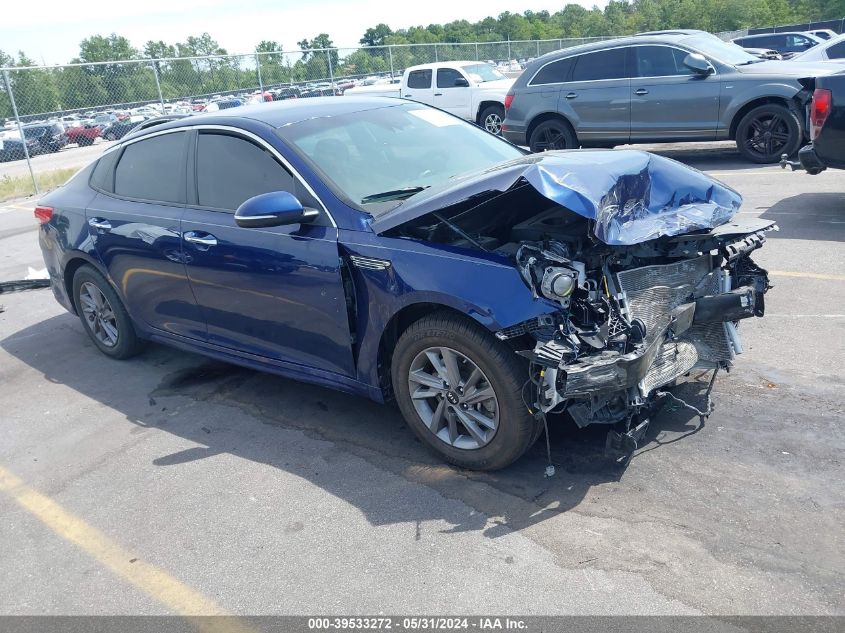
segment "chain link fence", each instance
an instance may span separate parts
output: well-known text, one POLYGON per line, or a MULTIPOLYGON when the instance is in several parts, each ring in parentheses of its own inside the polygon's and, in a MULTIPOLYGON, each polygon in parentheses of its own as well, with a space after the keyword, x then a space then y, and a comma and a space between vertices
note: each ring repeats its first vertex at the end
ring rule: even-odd
POLYGON ((14 67, 0 69, 0 119, 5 123, 0 132, 0 200, 40 193, 62 183, 109 144, 118 139, 144 119, 168 114, 177 115, 231 107, 247 103, 343 94, 344 90, 358 83, 382 82, 401 75, 406 67, 424 63, 464 60, 497 62, 509 77, 520 73, 520 64, 549 52, 613 37, 605 37, 493 42, 417 44, 371 47, 259 52, 241 55, 171 58, 69 64, 60 66, 14 67))

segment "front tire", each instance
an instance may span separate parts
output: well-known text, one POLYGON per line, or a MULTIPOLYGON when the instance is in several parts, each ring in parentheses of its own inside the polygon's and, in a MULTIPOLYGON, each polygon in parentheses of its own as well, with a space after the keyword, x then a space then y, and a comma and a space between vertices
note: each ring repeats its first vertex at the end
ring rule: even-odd
POLYGON ((736 145, 741 155, 749 161, 760 164, 769 164, 779 162, 783 154, 791 156, 800 148, 803 138, 801 124, 797 114, 786 106, 775 104, 764 104, 749 111, 739 122, 736 132, 736 145))
POLYGON ((105 278, 93 266, 83 265, 76 272, 73 279, 73 300, 84 328, 92 341, 103 354, 115 359, 127 359, 141 351, 143 343, 137 336, 130 317, 117 294, 105 278))
POLYGON ((483 128, 489 132, 497 136, 501 136, 502 130, 502 124, 505 117, 505 111, 503 105, 495 104, 487 107, 482 111, 479 119, 483 128))
POLYGON ((466 318, 443 312, 429 315, 411 325, 400 337, 395 347, 392 365, 392 383, 400 410, 414 433, 431 449, 448 462, 464 468, 476 470, 496 470, 506 467, 523 455, 536 438, 537 422, 529 413, 522 399, 522 388, 528 377, 526 367, 510 348, 490 335, 484 328, 466 318))

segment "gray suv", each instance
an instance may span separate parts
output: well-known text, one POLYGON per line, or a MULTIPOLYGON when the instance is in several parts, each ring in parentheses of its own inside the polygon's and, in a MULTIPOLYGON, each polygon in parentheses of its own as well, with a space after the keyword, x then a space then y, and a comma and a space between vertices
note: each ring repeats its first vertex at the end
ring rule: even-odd
POLYGON ((528 145, 533 152, 580 147, 608 147, 628 143, 735 140, 742 156, 756 163, 778 163, 782 154, 793 154, 803 145, 806 115, 800 78, 830 73, 833 69, 820 64, 760 60, 737 46, 700 31, 670 31, 610 40, 550 53, 531 62, 513 86, 507 97, 503 136, 517 145, 528 145))

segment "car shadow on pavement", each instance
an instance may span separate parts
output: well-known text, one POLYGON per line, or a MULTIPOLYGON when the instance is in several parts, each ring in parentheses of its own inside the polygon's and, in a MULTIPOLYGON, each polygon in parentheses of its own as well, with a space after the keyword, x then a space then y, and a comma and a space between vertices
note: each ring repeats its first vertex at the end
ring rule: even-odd
MULTIPOLYGON (((558 472, 551 478, 543 476, 547 461, 544 437, 521 459, 506 470, 490 473, 466 471, 446 465, 425 449, 406 426, 396 407, 377 404, 365 399, 152 344, 140 357, 120 363, 102 356, 85 335, 76 317, 63 314, 37 323, 0 341, 2 349, 39 371, 52 383, 64 385, 117 411, 140 428, 156 429, 182 437, 198 446, 155 458, 153 464, 168 469, 223 453, 280 468, 309 481, 360 509, 372 525, 441 520, 453 526, 445 532, 480 530, 491 539, 533 525, 580 505, 590 488, 619 481, 626 469, 603 457, 606 427, 576 428, 572 422, 549 417, 551 456, 558 472), (405 480, 432 488, 445 498, 463 502, 476 512, 458 511, 465 506, 453 503, 421 504, 410 502, 390 477, 350 482, 349 473, 361 471, 349 465, 356 457, 405 480), (287 444, 278 429, 298 430, 321 444, 309 455, 287 444), (235 407, 247 415, 210 415, 214 407, 235 407)), ((640 445, 639 454, 661 448, 660 435, 666 431, 682 438, 698 431, 699 421, 687 411, 669 408, 658 414, 640 445)))
POLYGON ((767 233, 767 238, 831 241, 845 241, 845 191, 843 192, 829 192, 805 193, 782 199, 764 212, 760 217, 777 222, 780 231, 767 233))

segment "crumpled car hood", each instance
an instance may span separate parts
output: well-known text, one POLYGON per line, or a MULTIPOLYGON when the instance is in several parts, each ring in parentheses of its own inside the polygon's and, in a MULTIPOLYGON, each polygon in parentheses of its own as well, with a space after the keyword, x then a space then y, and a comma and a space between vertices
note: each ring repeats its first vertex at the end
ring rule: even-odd
POLYGON ((427 214, 478 195, 505 191, 526 181, 545 197, 572 212, 594 221, 593 230, 595 237, 609 245, 632 245, 665 236, 672 236, 714 228, 727 222, 734 216, 742 202, 741 196, 731 188, 699 171, 671 159, 637 150, 570 150, 531 155, 503 163, 485 171, 462 176, 440 186, 428 189, 374 220, 371 227, 379 234, 427 214))

